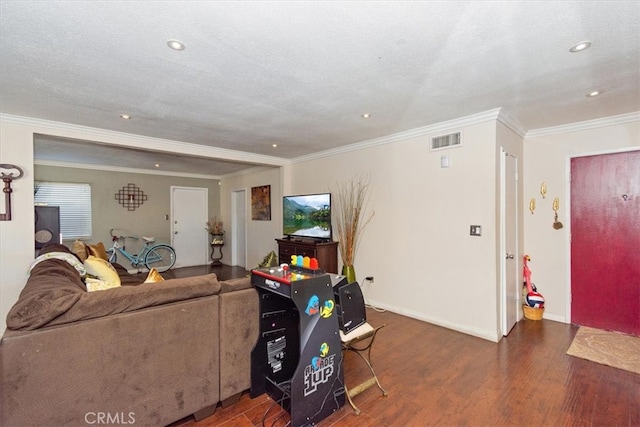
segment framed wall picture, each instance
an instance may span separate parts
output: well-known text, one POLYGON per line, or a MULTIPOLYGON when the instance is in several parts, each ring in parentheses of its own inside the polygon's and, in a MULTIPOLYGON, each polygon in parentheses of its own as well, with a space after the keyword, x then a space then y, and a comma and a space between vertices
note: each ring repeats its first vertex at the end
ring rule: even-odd
POLYGON ((265 186, 251 187, 251 193, 252 220, 271 220, 270 185, 263 185, 265 186))

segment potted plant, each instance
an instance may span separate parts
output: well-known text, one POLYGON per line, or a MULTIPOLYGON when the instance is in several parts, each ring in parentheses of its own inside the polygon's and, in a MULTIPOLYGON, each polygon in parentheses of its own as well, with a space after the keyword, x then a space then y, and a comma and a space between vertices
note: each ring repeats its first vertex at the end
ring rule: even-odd
POLYGON ((356 282, 354 264, 354 260, 360 237, 365 227, 371 220, 375 212, 371 212, 365 220, 365 209, 366 205, 368 188, 370 183, 368 177, 358 176, 338 184, 335 194, 335 210, 333 208, 334 220, 337 236, 339 240, 338 244, 343 264, 342 273, 347 279, 349 283, 356 282))
POLYGON ((211 236, 211 244, 219 244, 223 243, 223 238, 224 234, 223 225, 222 221, 218 221, 216 217, 206 222, 206 229, 211 236))

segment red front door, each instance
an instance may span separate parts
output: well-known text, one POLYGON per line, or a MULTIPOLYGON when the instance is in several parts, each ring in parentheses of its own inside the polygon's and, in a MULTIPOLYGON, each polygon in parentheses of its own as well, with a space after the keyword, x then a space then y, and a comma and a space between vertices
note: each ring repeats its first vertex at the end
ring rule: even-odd
POLYGON ((572 323, 591 327, 628 333, 640 336, 640 151, 627 152, 575 158, 571 159, 571 288, 572 294, 571 313, 572 323))

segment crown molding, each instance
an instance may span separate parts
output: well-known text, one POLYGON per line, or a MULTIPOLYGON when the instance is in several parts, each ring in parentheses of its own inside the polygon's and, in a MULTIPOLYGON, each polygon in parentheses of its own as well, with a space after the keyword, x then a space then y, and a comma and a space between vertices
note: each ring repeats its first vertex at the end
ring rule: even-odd
POLYGON ((35 160, 33 165, 82 169, 99 170, 111 172, 116 172, 140 174, 164 176, 172 176, 186 178, 207 179, 220 180, 257 173, 268 170, 273 169, 275 166, 258 166, 227 174, 221 175, 214 175, 174 172, 165 171, 154 169, 146 169, 119 167, 105 165, 87 164, 71 162, 67 162, 40 160, 35 160))
POLYGON ((199 174, 187 173, 171 172, 158 170, 131 168, 102 165, 77 163, 68 162, 52 161, 34 160, 34 165, 41 166, 47 166, 80 169, 98 170, 111 172, 115 172, 139 174, 151 175, 168 176, 187 178, 209 179, 220 180, 222 176, 199 174))
POLYGON ((531 130, 526 133, 525 138, 531 138, 551 135, 565 133, 581 131, 597 128, 628 123, 633 122, 640 121, 640 111, 586 121, 585 121, 552 127, 536 129, 531 130))
POLYGON ((494 109, 479 113, 414 129, 360 142, 329 150, 319 152, 304 156, 296 157, 291 160, 292 163, 298 163, 342 154, 363 149, 375 147, 413 138, 433 135, 455 130, 459 128, 486 122, 497 120, 501 112, 501 108, 494 109))
POLYGON ((273 166, 256 166, 256 167, 245 169, 220 176, 221 179, 226 179, 233 178, 241 176, 249 175, 266 171, 270 170, 274 168, 273 166))
POLYGON ((87 140, 91 140, 105 144, 151 151, 158 151, 168 153, 176 153, 207 158, 218 159, 263 165, 280 166, 291 163, 286 159, 273 156, 269 156, 184 142, 113 131, 66 123, 0 113, 0 121, 43 129, 34 129, 34 133, 52 134, 59 136, 87 140))
POLYGON ((519 136, 524 139, 526 132, 523 125, 517 120, 508 114, 504 109, 500 109, 497 120, 504 125, 513 131, 519 136))

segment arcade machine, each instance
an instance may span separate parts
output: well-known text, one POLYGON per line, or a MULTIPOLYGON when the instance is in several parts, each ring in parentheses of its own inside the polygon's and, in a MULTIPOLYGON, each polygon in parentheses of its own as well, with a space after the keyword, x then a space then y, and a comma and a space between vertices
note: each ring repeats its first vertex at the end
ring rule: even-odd
POLYGON ((291 414, 292 427, 314 425, 342 407, 346 401, 342 365, 342 352, 333 286, 342 278, 334 274, 326 273, 317 267, 317 260, 293 256, 292 258, 292 265, 252 270, 251 280, 259 295, 260 330, 258 340, 251 354, 251 397, 256 397, 265 392, 291 414))

